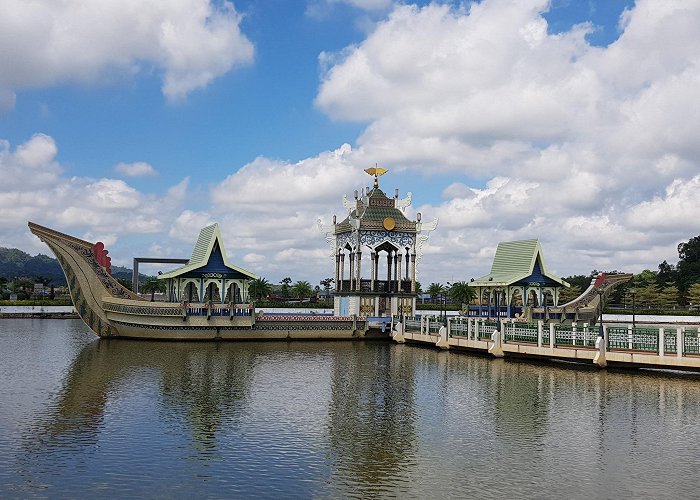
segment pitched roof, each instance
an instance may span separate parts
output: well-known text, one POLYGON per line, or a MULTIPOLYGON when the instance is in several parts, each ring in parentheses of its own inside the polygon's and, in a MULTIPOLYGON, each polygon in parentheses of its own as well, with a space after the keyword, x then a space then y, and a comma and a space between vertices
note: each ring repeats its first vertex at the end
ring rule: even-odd
POLYGON ((393 218, 395 222, 397 230, 408 232, 415 232, 416 228, 416 223, 407 219, 402 210, 396 207, 396 199, 387 197, 382 190, 377 187, 369 192, 365 199, 358 200, 356 208, 351 211, 345 219, 336 225, 336 233, 353 231, 353 227, 349 224, 351 219, 359 219, 361 229, 370 229, 383 230, 382 222, 389 217, 393 218))
POLYGON ((548 273, 545 266, 542 249, 537 239, 499 243, 496 252, 490 273, 469 283, 470 286, 506 286, 527 278, 535 272, 537 266, 541 275, 563 286, 569 286, 569 284, 561 279, 548 273))
POLYGON ((225 266, 233 271, 243 274, 252 279, 257 279, 258 276, 250 272, 228 262, 221 233, 218 224, 216 223, 202 229, 195 245, 193 249, 191 257, 188 263, 181 267, 158 276, 158 279, 174 278, 188 272, 196 270, 207 265, 213 250, 218 246, 225 266))

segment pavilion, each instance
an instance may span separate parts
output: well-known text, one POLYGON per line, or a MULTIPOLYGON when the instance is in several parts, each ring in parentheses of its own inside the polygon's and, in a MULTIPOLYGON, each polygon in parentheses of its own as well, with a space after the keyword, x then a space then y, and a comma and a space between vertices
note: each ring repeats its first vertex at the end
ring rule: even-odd
POLYGON ((490 273, 477 279, 472 279, 469 286, 478 288, 477 296, 479 305, 470 307, 469 314, 474 316, 499 317, 509 318, 523 315, 525 307, 557 306, 559 301, 559 292, 562 287, 570 287, 569 283, 547 272, 541 246, 537 239, 517 241, 503 242, 498 244, 490 273))
POLYGON ((166 292, 170 301, 228 303, 244 303, 249 302, 249 282, 259 277, 254 274, 230 263, 227 258, 218 223, 202 228, 188 263, 181 267, 158 276, 158 279, 165 280, 167 285, 166 292))
POLYGON ((437 220, 427 223, 421 222, 421 214, 417 213, 416 220, 408 219, 403 211, 411 204, 412 194, 400 200, 397 188, 392 198, 388 196, 379 188, 378 177, 387 172, 384 168, 376 167, 364 170, 374 177, 374 185, 354 192, 354 200, 343 199, 343 203, 348 215, 340 221, 333 217, 333 225, 327 227, 318 222, 332 249, 332 256, 335 266, 334 314, 338 316, 358 315, 379 317, 383 316, 415 314, 417 265, 422 255, 422 246, 428 238, 428 233, 436 228, 437 220))

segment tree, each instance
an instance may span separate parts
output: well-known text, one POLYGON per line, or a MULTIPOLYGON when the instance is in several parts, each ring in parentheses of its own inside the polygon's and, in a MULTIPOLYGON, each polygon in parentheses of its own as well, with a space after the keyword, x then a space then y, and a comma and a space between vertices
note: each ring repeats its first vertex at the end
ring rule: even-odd
POLYGON ((133 290, 133 285, 132 280, 125 278, 117 278, 118 283, 129 290, 133 290))
POLYGON ((321 279, 320 284, 326 292, 328 292, 332 286, 334 282, 334 278, 326 278, 322 280, 321 279))
POLYGON ((582 292, 582 288, 576 285, 576 286, 572 285, 570 288, 563 287, 559 289, 559 304, 565 304, 575 299, 580 296, 582 292))
POLYGON ((700 236, 696 236, 687 242, 678 245, 678 250, 679 260, 676 267, 677 277, 677 285, 681 292, 685 293, 692 284, 700 281, 700 236))
POLYGON ((249 292, 253 299, 258 301, 264 299, 270 295, 272 287, 270 283, 264 278, 258 278, 251 281, 249 288, 249 292))
POLYGON ((437 297, 443 294, 445 290, 445 288, 442 284, 438 283, 431 283, 426 292, 430 295, 432 303, 436 303, 437 297))
POLYGON ((415 290, 416 294, 423 294, 421 285, 419 281, 416 281, 415 284, 415 290))
POLYGON ((639 288, 643 288, 657 284, 657 274, 656 272, 646 269, 641 272, 635 275, 632 280, 632 286, 639 288))
POLYGON ((652 285, 648 285, 637 289, 636 298, 636 304, 644 308, 649 308, 656 307, 658 299, 658 292, 656 288, 652 285))
POLYGON ((669 309, 677 305, 678 305, 679 294, 679 290, 676 286, 669 282, 659 292, 657 296, 657 302, 659 306, 665 309, 669 309))
POLYGON ((477 290, 473 287, 468 286, 468 283, 464 281, 453 283, 449 290, 448 294, 452 300, 458 302, 461 306, 469 303, 476 298, 477 294, 477 290))
POLYGON ((668 264, 665 259, 658 267, 658 272, 656 278, 656 282, 658 286, 665 286, 666 283, 673 282, 675 283, 677 280, 677 273, 674 265, 668 264))
POLYGON ((310 297, 313 293, 313 289, 311 285, 308 281, 297 281, 293 286, 291 290, 293 296, 299 298, 306 298, 310 297))
POLYGON ((143 284, 142 289, 144 293, 151 293, 150 301, 153 302, 155 293, 158 292, 163 293, 166 289, 166 285, 164 281, 154 278, 150 278, 143 284))
POLYGON ((700 305, 700 283, 694 283, 688 287, 687 298, 690 305, 696 306, 700 305))
POLYGON ((282 294, 285 298, 289 296, 289 292, 290 284, 292 283, 292 279, 289 277, 284 277, 280 282, 282 286, 282 294))

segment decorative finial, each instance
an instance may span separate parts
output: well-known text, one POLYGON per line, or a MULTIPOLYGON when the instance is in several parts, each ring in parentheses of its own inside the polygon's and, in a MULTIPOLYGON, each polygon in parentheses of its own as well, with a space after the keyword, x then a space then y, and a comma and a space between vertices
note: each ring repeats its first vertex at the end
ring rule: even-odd
POLYGON ((365 169, 365 172, 369 174, 374 176, 374 188, 378 188, 378 177, 388 172, 388 170, 384 168, 378 167, 375 163, 375 167, 370 167, 372 168, 365 169))

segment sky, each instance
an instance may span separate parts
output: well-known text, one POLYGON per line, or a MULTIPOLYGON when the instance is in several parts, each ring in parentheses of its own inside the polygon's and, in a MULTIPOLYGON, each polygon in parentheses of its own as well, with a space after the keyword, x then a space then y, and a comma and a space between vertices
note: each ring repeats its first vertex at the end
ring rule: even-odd
POLYGON ((460 281, 488 274, 498 242, 537 238, 541 242, 548 271, 560 276, 590 273, 593 269, 638 272, 678 261, 677 244, 700 234, 700 123, 700 0, 483 0, 479 2, 395 2, 391 0, 169 0, 64 0, 0 0, 0 231, 0 246, 19 248, 33 255, 51 251, 27 230, 28 220, 92 241, 104 241, 114 265, 131 266, 132 257, 189 257, 200 228, 216 221, 220 225, 230 261, 275 283, 287 276, 315 284, 334 273, 331 252, 317 224, 346 216, 341 197, 372 183, 364 169, 376 165, 389 169, 379 182, 384 192, 414 195, 406 216, 438 221, 419 264, 418 279, 423 283, 460 281))

